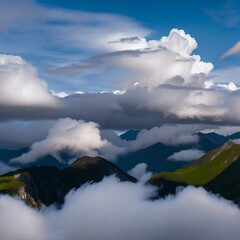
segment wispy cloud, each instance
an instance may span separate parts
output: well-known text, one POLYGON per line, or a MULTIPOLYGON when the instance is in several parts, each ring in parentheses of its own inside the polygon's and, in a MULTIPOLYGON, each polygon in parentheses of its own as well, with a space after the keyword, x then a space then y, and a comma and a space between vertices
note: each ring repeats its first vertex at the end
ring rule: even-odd
POLYGON ((229 0, 223 5, 218 8, 214 9, 205 9, 206 14, 207 14, 212 18, 214 22, 218 23, 228 28, 239 28, 240 26, 240 8, 237 1, 233 1, 229 0))
POLYGON ((238 42, 225 52, 221 57, 221 59, 223 59, 236 55, 240 54, 240 41, 238 42))
POLYGON ((80 53, 99 52, 116 50, 117 45, 108 43, 121 39, 146 36, 150 31, 139 24, 131 18, 115 14, 101 13, 94 13, 81 11, 41 6, 28 0, 24 0, 20 5, 18 0, 11 2, 6 1, 3 8, 0 9, 0 20, 6 24, 0 33, 1 39, 1 51, 7 52, 10 51, 20 54, 24 53, 33 56, 46 56, 56 62, 61 62, 62 58, 66 61, 80 53), (26 19, 27 15, 30 19, 30 21, 26 19), (4 19, 8 17, 8 22, 4 19), (6 11, 8 14, 6 17, 6 11))

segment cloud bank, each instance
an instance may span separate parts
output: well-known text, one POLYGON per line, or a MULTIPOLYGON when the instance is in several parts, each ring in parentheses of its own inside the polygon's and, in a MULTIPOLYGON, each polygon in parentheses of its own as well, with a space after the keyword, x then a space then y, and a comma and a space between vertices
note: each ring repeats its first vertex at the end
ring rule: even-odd
POLYGON ((239 225, 240 221, 240 214, 239 209, 230 202, 208 194, 204 189, 189 187, 180 192, 174 197, 170 197, 152 202, 147 199, 154 194, 154 189, 140 184, 126 183, 121 183, 114 178, 110 177, 97 184, 93 184, 89 186, 85 186, 76 191, 70 192, 66 198, 66 202, 60 211, 51 207, 39 212, 28 207, 18 200, 7 196, 0 196, 1 222, 3 239, 13 240, 18 239, 42 239, 68 239, 115 240, 126 239, 153 240, 161 238, 168 240, 174 239, 185 240, 191 239, 202 240, 212 239, 225 240, 225 239, 236 240, 240 237, 239 225))
MULTIPOLYGON (((214 80, 208 75, 212 68, 212 64, 201 61, 200 56, 192 54, 197 45, 196 40, 182 30, 172 29, 168 36, 163 37, 159 40, 146 41, 148 48, 134 50, 130 49, 111 52, 87 59, 92 67, 101 65, 106 71, 125 70, 131 72, 121 80, 121 86, 118 92, 85 93, 68 95, 63 98, 53 97, 48 89, 37 76, 35 69, 19 57, 1 54, 2 66, 2 73, 0 72, 2 91, 0 109, 1 113, 0 120, 19 119, 29 120, 36 119, 56 119, 69 117, 74 119, 95 122, 103 128, 119 129, 140 128, 150 128, 164 124, 188 123, 228 125, 237 125, 240 119, 240 114, 237 107, 240 98, 238 88, 234 83, 228 84, 221 82, 214 86, 214 80)), ((134 37, 120 39, 121 43, 139 41, 134 37)))

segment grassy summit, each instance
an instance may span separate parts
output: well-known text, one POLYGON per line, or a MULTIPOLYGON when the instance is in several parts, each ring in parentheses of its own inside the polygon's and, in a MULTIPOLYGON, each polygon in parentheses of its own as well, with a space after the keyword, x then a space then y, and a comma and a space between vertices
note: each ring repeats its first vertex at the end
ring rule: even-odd
POLYGON ((4 177, 0 177, 0 191, 7 191, 14 190, 18 189, 18 188, 26 185, 25 183, 20 181, 16 178, 13 176, 2 176, 4 177))
POLYGON ((193 185, 205 185, 217 176, 224 170, 234 162, 240 155, 240 145, 236 144, 230 140, 219 148, 213 150, 209 152, 199 159, 188 165, 173 172, 162 172, 152 177, 149 181, 150 183, 155 184, 162 180, 166 180, 176 182, 193 185))

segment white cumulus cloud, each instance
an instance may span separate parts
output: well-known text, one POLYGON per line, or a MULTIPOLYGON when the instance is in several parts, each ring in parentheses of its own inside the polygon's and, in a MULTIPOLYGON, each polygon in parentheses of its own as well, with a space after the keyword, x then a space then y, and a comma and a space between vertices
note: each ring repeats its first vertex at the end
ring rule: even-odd
POLYGON ((8 55, 0 54, 0 105, 33 106, 48 106, 52 107, 56 105, 56 101, 53 96, 49 92, 47 86, 45 82, 38 78, 37 73, 34 67, 24 61, 21 57, 17 56, 8 55))
MULTIPOLYGON (((134 50, 126 46, 124 50, 114 52, 100 56, 94 57, 88 60, 90 65, 93 67, 101 67, 108 70, 125 69, 130 71, 131 75, 125 79, 125 85, 128 87, 132 86, 137 82, 140 86, 149 87, 156 87, 161 84, 168 84, 180 86, 199 86, 204 88, 209 80, 207 76, 213 68, 213 64, 208 62, 201 61, 201 56, 192 54, 192 53, 197 47, 196 40, 182 30, 176 29, 172 29, 168 36, 164 36, 159 40, 151 40, 149 41, 145 40, 145 49, 143 46, 134 50)), ((135 45, 136 39, 129 40, 129 45, 132 41, 135 45)))
POLYGON ((60 151, 65 150, 77 157, 80 157, 81 155, 96 156, 100 155, 102 156, 112 158, 115 154, 115 152, 120 153, 121 149, 107 141, 106 139, 102 139, 99 128, 98 124, 91 122, 85 122, 81 120, 77 120, 67 118, 63 119, 59 119, 49 130, 49 132, 45 139, 34 143, 31 147, 29 152, 26 153, 17 158, 10 160, 13 162, 18 162, 27 163, 36 161, 37 159, 46 155, 50 154, 54 156, 61 161, 61 157, 59 155, 60 151))
POLYGON ((232 82, 231 82, 227 84, 218 84, 218 87, 222 88, 226 90, 233 91, 237 91, 239 88, 232 82))

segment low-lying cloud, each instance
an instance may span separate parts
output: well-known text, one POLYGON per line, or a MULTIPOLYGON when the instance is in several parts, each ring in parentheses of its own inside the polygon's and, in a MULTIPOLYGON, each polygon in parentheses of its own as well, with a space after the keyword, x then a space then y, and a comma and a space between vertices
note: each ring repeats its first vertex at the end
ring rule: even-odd
POLYGON ((86 122, 79 120, 79 121, 67 118, 65 119, 61 119, 56 122, 53 127, 49 129, 49 132, 46 138, 41 141, 34 143, 31 147, 30 151, 24 154, 17 158, 11 160, 11 162, 19 162, 26 163, 33 162, 43 156, 50 154, 54 156, 61 161, 61 158, 59 154, 62 150, 66 150, 70 153, 78 157, 82 155, 86 155, 91 156, 101 155, 98 150, 101 149, 107 149, 105 150, 112 154, 113 151, 117 150, 117 147, 115 147, 105 139, 101 138, 100 132, 98 124, 91 122, 86 122), (111 148, 110 150, 107 148, 111 148))
POLYGON ((128 170, 128 174, 134 177, 140 181, 145 182, 150 179, 150 178, 152 175, 152 173, 147 171, 147 167, 148 167, 146 163, 140 163, 138 164, 134 167, 134 168, 129 171, 128 170))
POLYGON ((238 208, 230 202, 209 194, 201 188, 189 187, 180 192, 174 197, 152 201, 147 199, 155 193, 153 187, 147 187, 139 183, 137 184, 125 182, 119 182, 116 178, 110 177, 101 182, 87 186, 81 188, 68 194, 66 202, 60 211, 52 207, 47 208, 42 211, 38 211, 31 209, 18 200, 7 196, 0 196, 1 222, 1 235, 4 240, 9 240, 22 239, 26 240, 41 239, 41 240, 58 239, 122 240, 123 239, 130 240, 134 239, 145 240, 147 239, 152 240, 162 239, 169 240, 177 239, 182 240, 188 240, 192 239, 201 240, 215 239, 222 240, 238 240, 240 236, 239 226, 240 222, 240 212, 238 208))
POLYGON ((141 130, 136 140, 129 142, 120 139, 118 135, 111 130, 104 130, 96 123, 66 118, 64 119, 60 119, 54 123, 50 121, 51 124, 49 128, 48 133, 45 138, 35 142, 31 145, 29 152, 25 153, 19 157, 15 158, 10 161, 13 163, 28 163, 33 162, 46 155, 49 154, 62 161, 60 152, 67 151, 72 157, 69 158, 68 162, 70 162, 76 158, 84 155, 93 156, 100 156, 113 161, 117 159, 117 156, 121 155, 151 146, 152 145, 160 142, 167 145, 177 145, 196 144, 199 139, 195 132, 202 130, 203 126, 168 125, 164 125, 160 127, 155 127, 149 130, 141 130))
POLYGON ((186 162, 198 159, 204 155, 206 153, 202 151, 197 149, 187 149, 189 150, 184 150, 177 152, 172 155, 168 157, 168 160, 177 161, 186 161, 186 162))
POLYGON ((141 130, 138 135, 136 141, 133 141, 133 146, 138 149, 150 146, 151 145, 160 142, 166 145, 181 145, 188 144, 197 143, 199 139, 197 135, 194 134, 200 129, 204 126, 198 125, 194 126, 193 124, 192 126, 186 125, 164 125, 160 127, 153 127, 152 129, 148 130, 141 130))

